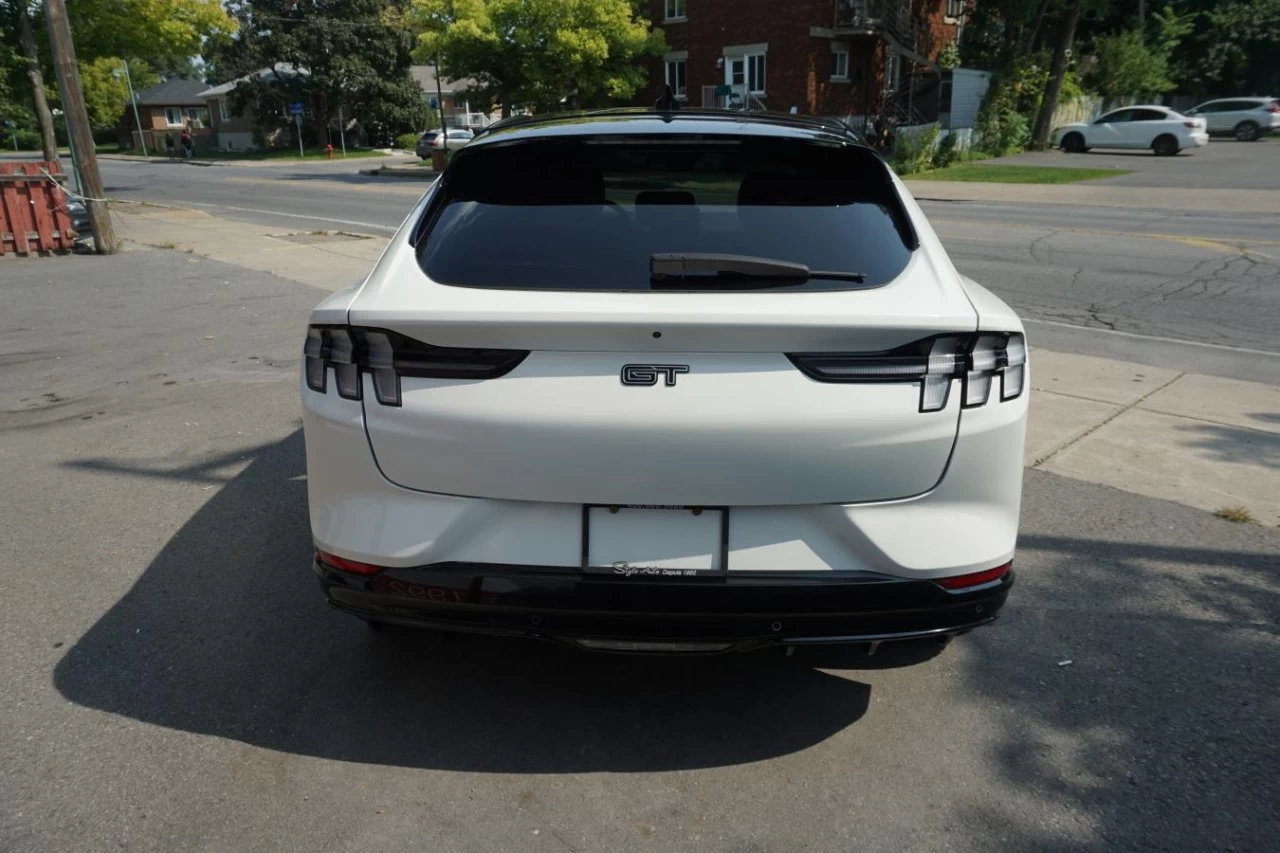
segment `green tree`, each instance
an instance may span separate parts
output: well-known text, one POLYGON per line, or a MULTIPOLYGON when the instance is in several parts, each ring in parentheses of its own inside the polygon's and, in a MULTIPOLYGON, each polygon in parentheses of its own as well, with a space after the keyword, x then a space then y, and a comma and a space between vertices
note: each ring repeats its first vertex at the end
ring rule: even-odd
POLYGON ((178 62, 199 54, 206 39, 229 35, 235 29, 235 23, 218 0, 78 0, 67 5, 78 58, 85 62, 104 57, 125 57, 144 60, 153 66, 163 66, 169 62, 178 62))
POLYGON ((1117 33, 1098 36, 1092 40, 1092 51, 1096 58, 1096 64, 1085 79, 1086 86, 1107 98, 1133 96, 1143 99, 1174 89, 1176 84, 1170 79, 1167 54, 1157 45, 1150 45, 1145 41, 1141 30, 1132 29, 1117 33))
MULTIPOLYGON (((271 80, 252 79, 237 86, 236 98, 242 103, 256 98, 268 103, 296 100, 308 103, 314 117, 308 128, 322 145, 327 140, 341 106, 345 117, 358 119, 375 144, 392 144, 397 133, 417 129, 422 114, 421 93, 409 74, 414 37, 407 24, 405 8, 387 0, 242 0, 230 7, 240 26, 235 37, 215 41, 207 54, 217 80, 233 79, 264 68, 277 68, 287 65, 306 70, 282 87, 271 80)), ((264 130, 289 120, 268 110, 257 111, 264 130)))
POLYGON ((413 20, 421 31, 415 55, 420 61, 439 64, 440 72, 447 78, 474 77, 479 87, 468 96, 500 105, 505 116, 517 105, 540 111, 554 110, 564 105, 588 107, 631 99, 647 80, 646 57, 660 56, 666 49, 662 32, 653 29, 628 0, 413 0, 413 20))
POLYGON ((1224 3, 1211 0, 1189 0, 1187 6, 1193 21, 1192 33, 1179 43, 1173 55, 1172 67, 1174 76, 1187 89, 1209 96, 1225 96, 1249 93, 1272 94, 1280 89, 1280 0, 1230 0, 1224 3))
MULTIPOLYGON (((129 104, 128 84, 123 73, 123 60, 116 57, 102 57, 79 63, 83 92, 91 124, 95 127, 104 127, 116 124, 129 104)), ((128 66, 135 92, 159 82, 159 75, 143 60, 131 60, 128 66)))

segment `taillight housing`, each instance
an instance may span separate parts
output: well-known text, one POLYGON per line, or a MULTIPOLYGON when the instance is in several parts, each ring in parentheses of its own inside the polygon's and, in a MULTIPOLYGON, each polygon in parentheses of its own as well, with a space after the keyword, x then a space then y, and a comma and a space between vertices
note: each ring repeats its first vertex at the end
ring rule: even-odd
POLYGON ((1266 109, 1268 113, 1280 113, 1280 102, 1273 102, 1267 106, 1266 109))
POLYGON ((999 384, 999 400, 1006 401, 1017 398, 1024 390, 1027 351, 1023 335, 1016 333, 982 333, 974 335, 942 335, 925 338, 892 350, 866 353, 814 353, 788 354, 788 358, 805 374, 816 381, 834 383, 920 383, 919 412, 937 412, 946 408, 953 379, 962 379, 962 407, 969 408, 985 405, 997 380, 999 384))
POLYGON ((371 375, 377 403, 389 406, 401 406, 402 400, 400 380, 402 376, 477 380, 499 377, 511 371, 528 355, 528 351, 434 346, 386 329, 332 325, 314 325, 309 328, 304 351, 304 369, 308 388, 321 393, 327 393, 327 378, 331 367, 337 392, 343 399, 362 400, 362 373, 371 375))

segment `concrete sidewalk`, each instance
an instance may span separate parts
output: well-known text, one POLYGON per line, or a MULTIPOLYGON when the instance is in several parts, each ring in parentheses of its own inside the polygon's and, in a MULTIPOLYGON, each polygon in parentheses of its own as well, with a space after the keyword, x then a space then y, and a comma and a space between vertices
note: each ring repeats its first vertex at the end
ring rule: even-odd
MULTIPOLYGON (((1273 527, 1280 523, 1280 387, 1194 374, 1120 361, 1032 348, 1031 420, 1026 451, 1027 466, 1211 511, 1234 507, 1244 507, 1258 523, 1273 527)), ((336 232, 290 231, 217 218, 199 211, 140 205, 114 206, 118 235, 137 246, 179 250, 273 274, 331 292, 363 278, 386 246, 386 237, 336 232)))
POLYGON ((1122 186, 1095 182, 1050 185, 953 181, 931 181, 925 177, 904 179, 913 196, 919 200, 1068 205, 1084 207, 1117 207, 1185 213, 1200 212, 1246 214, 1280 215, 1280 192, 1273 190, 1122 186))

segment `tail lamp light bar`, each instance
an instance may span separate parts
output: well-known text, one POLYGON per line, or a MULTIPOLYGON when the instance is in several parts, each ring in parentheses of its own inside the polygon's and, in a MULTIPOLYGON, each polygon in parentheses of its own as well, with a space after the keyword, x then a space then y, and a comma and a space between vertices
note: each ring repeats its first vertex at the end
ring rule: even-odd
POLYGON ((920 412, 937 412, 946 408, 953 379, 962 379, 962 407, 971 408, 986 404, 997 378, 1000 386, 999 399, 1003 402, 1017 398, 1024 390, 1027 351, 1024 336, 1016 333, 981 333, 974 335, 943 335, 922 339, 892 350, 872 353, 820 353, 788 354, 788 358, 812 380, 831 383, 920 382, 920 412))
POLYGON ((361 373, 372 375, 375 395, 379 403, 389 406, 401 406, 400 377, 405 376, 435 378, 478 379, 494 378, 510 372, 528 355, 528 351, 445 347, 433 346, 386 329, 360 327, 316 325, 309 327, 304 352, 306 381, 309 388, 322 393, 326 391, 329 368, 333 368, 334 380, 339 396, 356 401, 362 398, 361 373))

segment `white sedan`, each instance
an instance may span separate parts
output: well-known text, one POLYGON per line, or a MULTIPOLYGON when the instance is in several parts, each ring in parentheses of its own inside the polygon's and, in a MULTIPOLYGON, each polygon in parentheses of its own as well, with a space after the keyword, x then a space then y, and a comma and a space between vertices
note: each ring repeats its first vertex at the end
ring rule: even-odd
POLYGON ((315 571, 331 606, 369 622, 542 638, 594 650, 701 653, 774 645, 951 638, 995 619, 1013 582, 1030 380, 1020 318, 993 293, 958 273, 914 200, 878 154, 838 123, 782 116, 618 110, 568 118, 545 116, 499 123, 476 134, 414 209, 364 283, 331 295, 311 314, 300 377, 315 571))
POLYGON ((1054 130, 1054 143, 1068 153, 1082 153, 1094 148, 1150 149, 1157 155, 1172 156, 1184 149, 1204 146, 1209 142, 1205 119, 1185 116, 1169 108, 1157 105, 1139 105, 1114 110, 1091 122, 1074 123, 1054 130))

